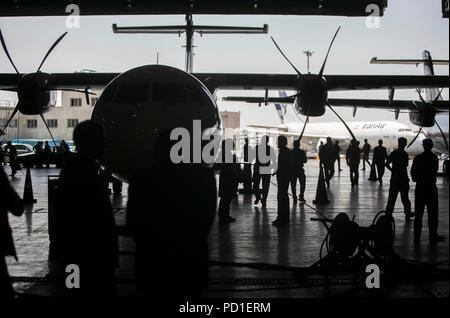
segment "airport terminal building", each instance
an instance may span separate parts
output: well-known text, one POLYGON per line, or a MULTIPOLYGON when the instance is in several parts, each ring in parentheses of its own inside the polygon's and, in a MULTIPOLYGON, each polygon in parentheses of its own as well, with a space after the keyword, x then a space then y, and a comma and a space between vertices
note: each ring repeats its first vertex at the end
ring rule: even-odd
MULTIPOLYGON (((57 139, 72 140, 73 130, 77 124, 85 120, 90 119, 95 105, 102 92, 103 91, 91 91, 97 95, 90 95, 89 106, 83 93, 60 91, 57 92, 52 92, 50 102, 50 110, 44 114, 47 123, 56 141, 57 139)), ((3 140, 18 139, 50 139, 49 134, 39 115, 24 115, 18 112, 5 131, 5 135, 3 140)), ((240 128, 240 112, 223 111, 221 114, 223 128, 231 128, 236 129, 240 128)), ((12 113, 15 106, 15 102, 10 100, 0 100, 0 127, 4 127, 12 113)))

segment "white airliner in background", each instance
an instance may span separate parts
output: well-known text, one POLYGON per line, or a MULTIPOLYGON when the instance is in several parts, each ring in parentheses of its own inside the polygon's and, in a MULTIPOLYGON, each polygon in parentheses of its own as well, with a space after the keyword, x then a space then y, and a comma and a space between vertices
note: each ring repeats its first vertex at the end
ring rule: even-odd
MULTIPOLYGON (((406 125, 395 121, 365 121, 363 122, 347 122, 348 125, 358 140, 362 143, 366 138, 373 148, 378 145, 378 140, 382 139, 385 147, 390 151, 397 148, 398 142, 398 138, 405 137, 408 141, 408 145, 416 136, 418 131, 414 131, 406 125)), ((324 122, 322 123, 308 123, 301 141, 303 149, 310 151, 317 151, 320 142, 326 142, 326 138, 330 136, 333 140, 339 140, 343 152, 349 144, 351 139, 348 131, 341 122, 324 122)), ((304 125, 299 117, 298 121, 285 123, 286 113, 286 105, 275 104, 276 109, 281 122, 281 126, 270 126, 248 125, 244 133, 251 137, 258 135, 283 135, 289 138, 295 139, 299 137, 304 125)), ((407 149, 408 154, 415 156, 423 151, 422 142, 426 137, 422 132, 419 136, 416 142, 407 149)), ((286 92, 280 92, 281 98, 286 92)))

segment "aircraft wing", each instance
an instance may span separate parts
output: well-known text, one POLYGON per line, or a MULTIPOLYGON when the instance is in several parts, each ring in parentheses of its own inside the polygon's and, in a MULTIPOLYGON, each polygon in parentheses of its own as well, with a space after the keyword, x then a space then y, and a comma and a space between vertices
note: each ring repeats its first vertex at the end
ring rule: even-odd
MULTIPOLYGON (((442 88, 449 87, 449 76, 379 76, 331 75, 326 77, 327 81, 327 89, 331 91, 348 90, 384 89, 393 88, 399 89, 428 88, 442 88)), ((297 75, 267 74, 217 74, 195 73, 193 75, 203 82, 212 93, 217 89, 234 89, 238 90, 242 89, 246 90, 255 89, 292 90, 296 90, 298 86, 297 75)), ((103 88, 111 81, 121 73, 52 73, 49 87, 54 89, 63 88, 103 88)), ((0 88, 9 88, 17 85, 22 74, 3 74, 0 74, 0 88)))
MULTIPOLYGON (((421 109, 422 101, 415 101, 393 100, 391 103, 387 100, 381 100, 359 99, 329 99, 329 103, 333 106, 342 107, 355 107, 362 108, 385 109, 414 110, 421 109)), ((450 111, 450 105, 449 101, 438 101, 433 104, 434 109, 439 112, 446 112, 450 111)))
MULTIPOLYGON (((417 101, 395 100, 391 102, 387 100, 357 99, 329 99, 328 101, 332 106, 341 107, 355 107, 362 108, 385 109, 413 110, 421 107, 422 101, 417 101)), ((262 97, 251 97, 229 96, 222 98, 225 101, 233 101, 262 104, 263 103, 275 103, 294 104, 295 98, 291 97, 270 97, 266 98, 262 97)), ((434 105, 435 110, 441 112, 446 112, 450 111, 450 105, 449 101, 436 101, 434 105)))
MULTIPOLYGON (((445 88, 449 87, 449 76, 424 76, 368 75, 326 75, 327 90, 332 91, 359 90, 382 89, 390 89, 388 88, 401 89, 430 88, 445 88)), ((297 75, 273 74, 220 74, 194 73, 193 75, 203 82, 208 89, 212 92, 218 89, 237 90, 243 89, 246 90, 263 90, 267 89, 274 90, 297 90, 298 84, 297 75)))
MULTIPOLYGON (((78 88, 83 89, 87 87, 94 89, 102 89, 117 76, 121 73, 55 73, 51 75, 51 79, 49 85, 49 89, 78 88)), ((0 74, 0 89, 6 89, 17 86, 23 74, 0 74)))

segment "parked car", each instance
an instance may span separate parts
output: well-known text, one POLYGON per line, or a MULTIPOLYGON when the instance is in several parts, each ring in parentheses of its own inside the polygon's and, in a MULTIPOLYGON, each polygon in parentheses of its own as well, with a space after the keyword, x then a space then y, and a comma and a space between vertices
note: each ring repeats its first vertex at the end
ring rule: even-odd
MULTIPOLYGON (((16 148, 18 157, 25 154, 34 154, 34 151, 32 146, 28 144, 21 144, 13 143, 12 146, 13 144, 16 148)), ((2 145, 2 147, 5 154, 4 159, 5 163, 9 163, 9 156, 5 151, 7 145, 6 143, 2 145)))

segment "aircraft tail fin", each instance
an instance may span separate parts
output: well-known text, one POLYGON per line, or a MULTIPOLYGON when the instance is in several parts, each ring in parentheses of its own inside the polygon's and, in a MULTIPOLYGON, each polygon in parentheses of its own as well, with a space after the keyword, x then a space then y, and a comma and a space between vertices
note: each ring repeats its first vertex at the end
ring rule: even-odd
MULTIPOLYGON (((281 124, 285 125, 285 117, 287 110, 287 106, 286 104, 282 104, 276 103, 275 106, 276 110, 280 120, 281 124)), ((287 97, 287 95, 285 91, 279 91, 279 96, 283 98, 283 97, 287 97)))
MULTIPOLYGON (((429 51, 425 50, 423 53, 423 59, 379 59, 376 57, 372 58, 371 64, 385 64, 408 65, 416 65, 416 67, 423 63, 424 67, 424 74, 431 76, 435 75, 434 68, 435 65, 449 65, 449 60, 433 60, 429 51)), ((438 97, 439 93, 439 89, 436 88, 432 89, 426 89, 425 91, 426 95, 426 99, 430 101, 434 101, 438 97)))
MULTIPOLYGON (((424 74, 430 76, 434 76, 435 74, 434 70, 434 66, 437 62, 432 60, 431 54, 429 51, 425 50, 423 53, 424 67, 424 74)), ((425 89, 426 98, 427 100, 432 101, 436 100, 436 99, 439 95, 439 90, 440 89, 436 88, 425 89)), ((442 100, 442 96, 441 95, 440 100, 442 100)), ((447 60, 447 64, 448 66, 448 62, 447 60)))

